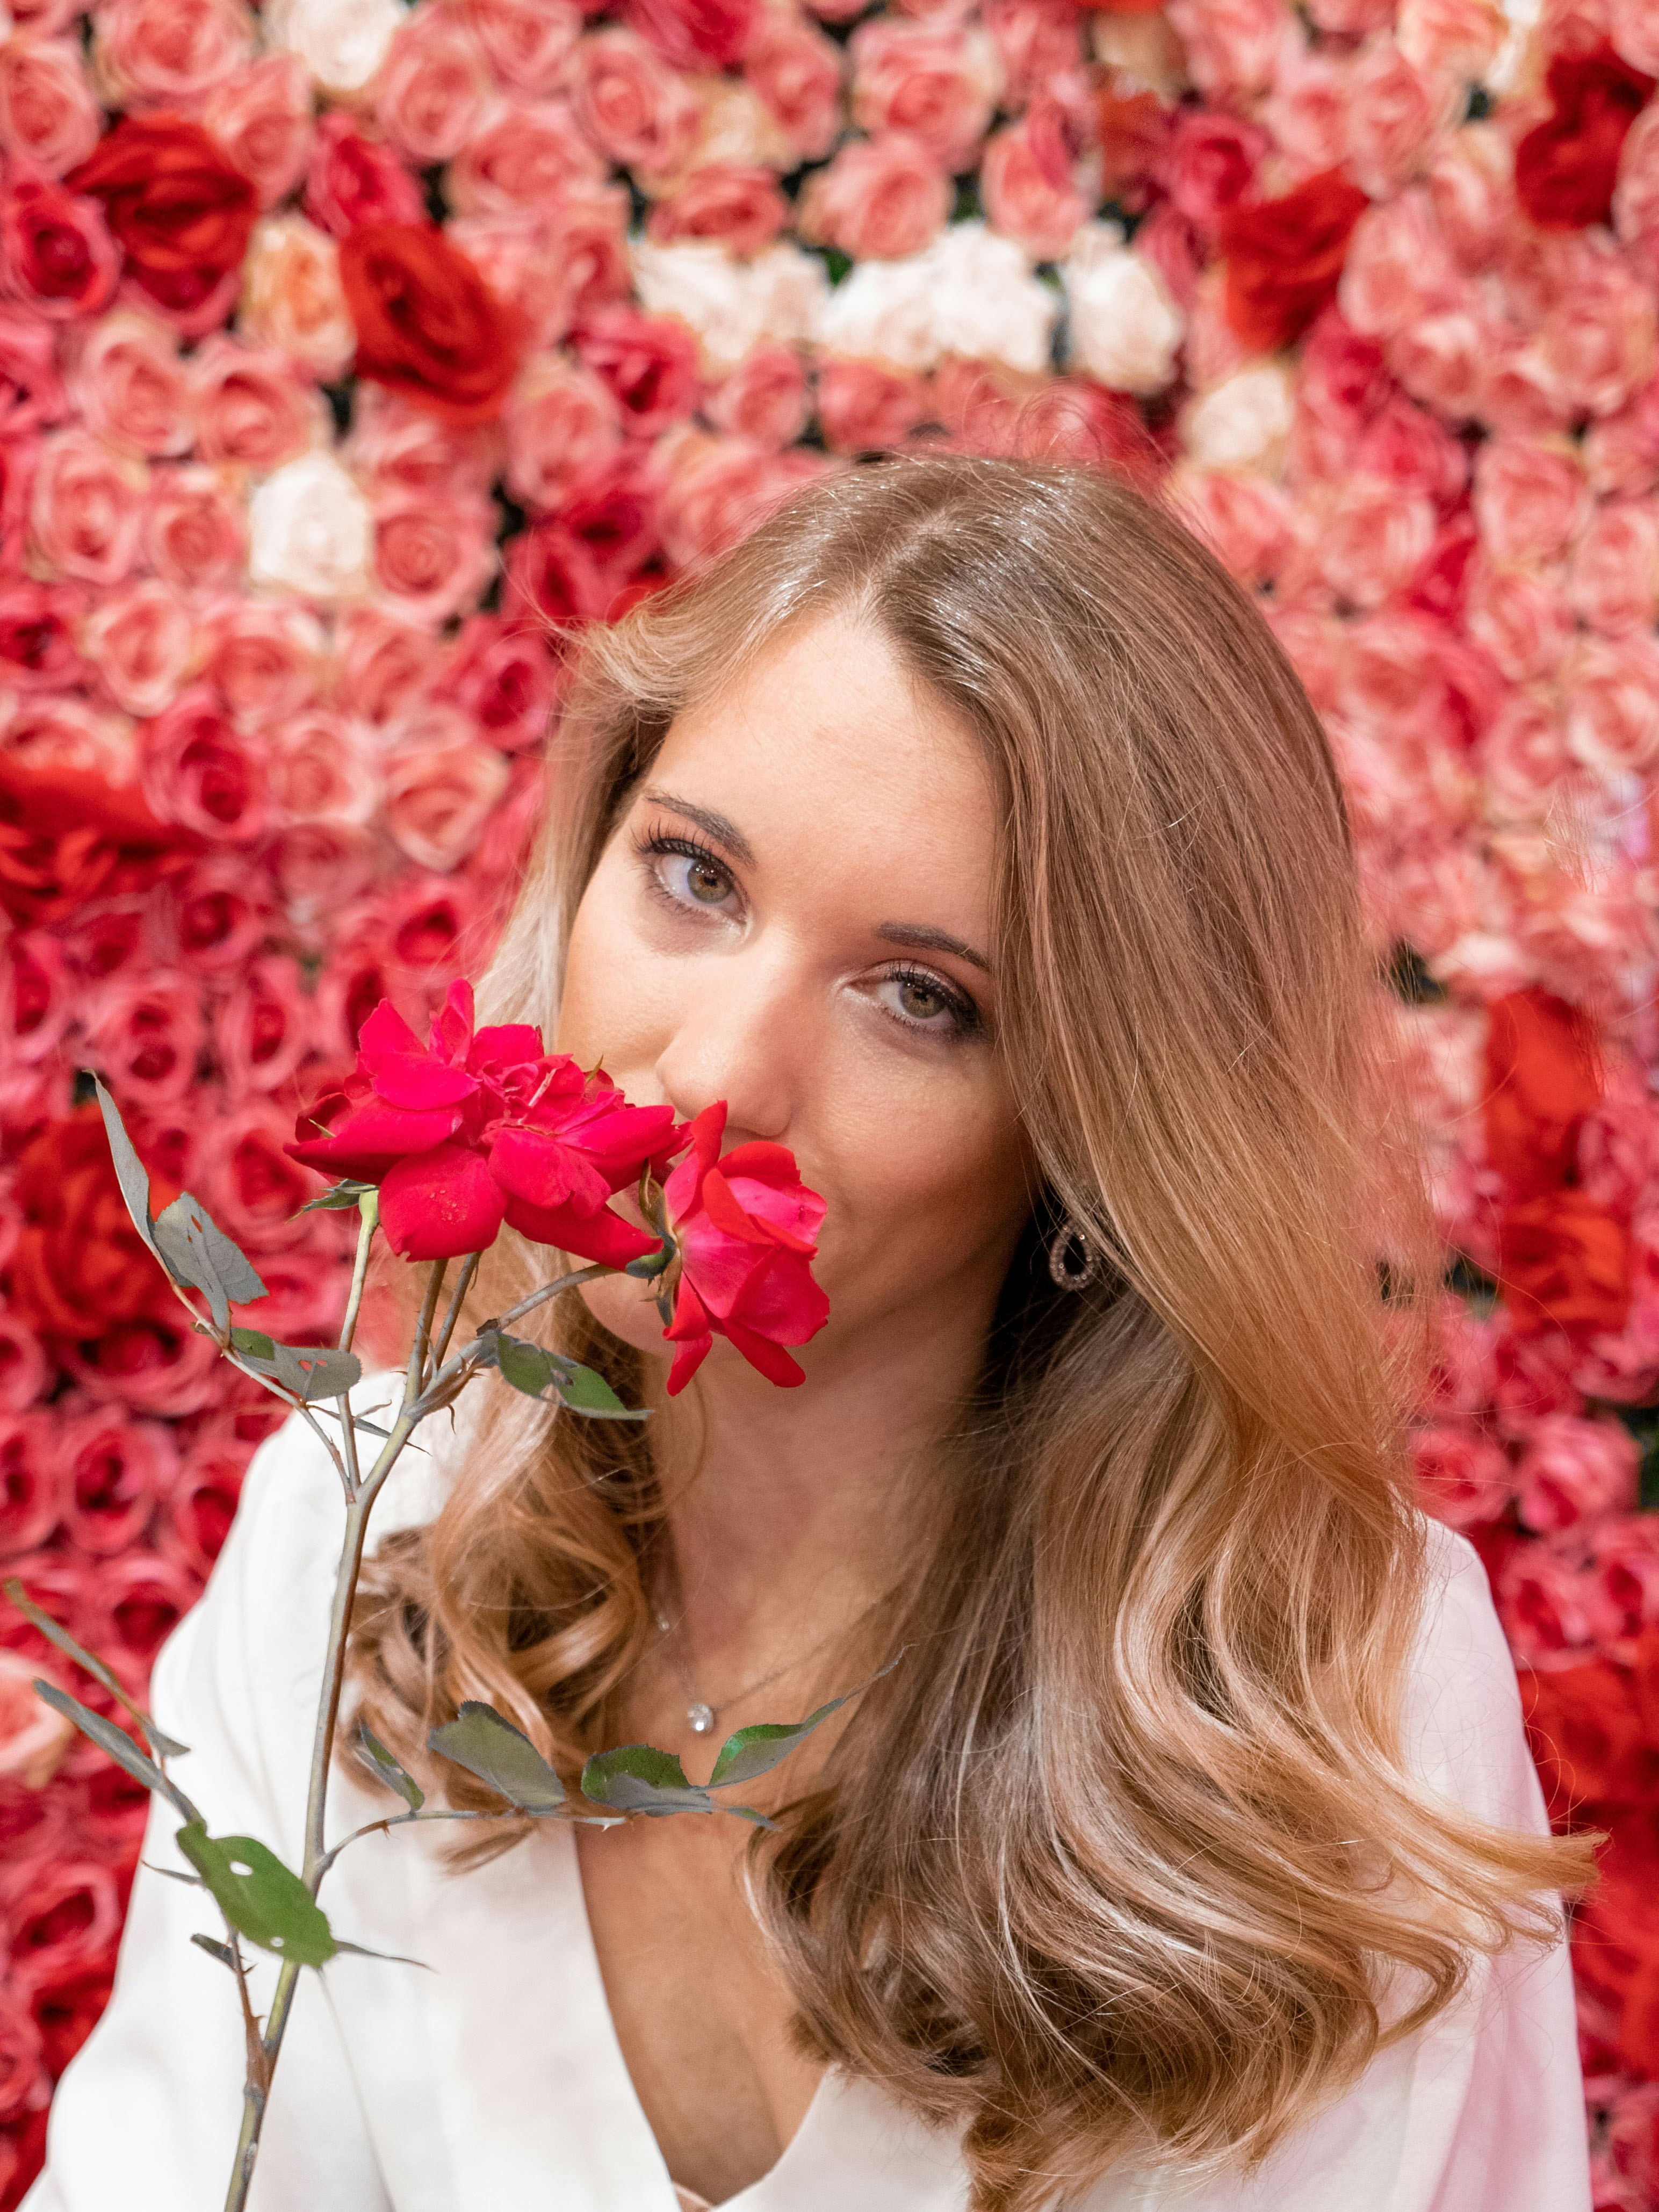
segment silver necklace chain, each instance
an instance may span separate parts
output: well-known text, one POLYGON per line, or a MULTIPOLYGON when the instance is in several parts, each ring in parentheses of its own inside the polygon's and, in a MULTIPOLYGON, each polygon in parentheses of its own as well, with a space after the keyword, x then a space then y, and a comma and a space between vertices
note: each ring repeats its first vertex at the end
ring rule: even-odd
POLYGON ((798 1667, 803 1666, 835 1640, 837 1636, 856 1627, 881 1601, 872 1601, 846 1631, 831 1630, 805 1652, 788 1659, 762 1677, 733 1692, 717 1705, 702 1697, 675 1644, 665 1640, 672 1638, 675 1625, 659 1607, 653 1608, 654 1623, 665 1640, 665 1652, 687 1697, 686 1720, 694 1735, 700 1736, 711 1733, 720 1713, 760 1692, 798 1667))

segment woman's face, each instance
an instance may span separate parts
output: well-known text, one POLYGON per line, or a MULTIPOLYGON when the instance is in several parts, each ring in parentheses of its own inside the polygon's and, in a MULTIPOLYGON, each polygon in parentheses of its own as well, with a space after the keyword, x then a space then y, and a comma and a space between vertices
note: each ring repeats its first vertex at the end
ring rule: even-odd
MULTIPOLYGON (((798 1354, 811 1383, 839 1364, 934 1346, 947 1366, 975 1356, 1030 1206, 1026 1150, 1011 1089, 995 1048, 997 988, 988 962, 998 799, 974 737, 949 708, 909 677, 878 631, 832 617, 795 632, 748 672, 676 720, 606 845, 575 919, 556 1042, 586 1066, 601 1065, 635 1103, 669 1102, 682 1118, 726 1100, 726 1148, 760 1138, 791 1147, 805 1181, 828 1201, 816 1273, 831 1301, 829 1325, 798 1354)), ((664 1353, 657 1311, 641 1284, 611 1276, 583 1293, 599 1320, 639 1349, 664 1353)), ((711 1360, 735 1369, 738 1356, 718 1340, 711 1360)))

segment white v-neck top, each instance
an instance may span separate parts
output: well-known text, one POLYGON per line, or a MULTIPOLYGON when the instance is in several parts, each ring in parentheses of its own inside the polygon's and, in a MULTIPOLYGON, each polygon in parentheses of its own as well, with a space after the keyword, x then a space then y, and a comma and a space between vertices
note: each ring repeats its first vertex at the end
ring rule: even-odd
MULTIPOLYGON (((676 2190, 632 2086, 606 2005, 569 1829, 550 1825, 492 1864, 456 1875, 440 1863, 447 1823, 368 1838, 342 1855, 321 1896, 337 1936, 430 1968, 345 1956, 303 1978, 273 2092, 251 2212, 673 2212, 700 2201, 676 2190)), ((1478 1965, 1468 1993, 1420 2034, 1378 2057, 1352 2090, 1256 2172, 1185 2187, 1167 2177, 1115 2172, 1088 2191, 1075 2212, 1589 2212, 1590 2197, 1570 1972, 1563 1947, 1478 1965)), ((160 1724, 193 1748, 177 1772, 216 1833, 251 1833, 298 1864, 316 1689, 343 1516, 337 1480, 314 1439, 296 1419, 255 1455, 235 1525, 202 1601, 178 1627, 158 1661, 151 1699, 160 1724)), ((187 1939, 221 1930, 199 1891, 140 1871, 110 2009, 58 2086, 46 2166, 23 2212, 221 2212, 240 2117, 243 2039, 231 1977, 187 1939)), ((1547 1824, 1523 1734, 1514 1674, 1478 1559, 1463 1540, 1436 1528, 1437 1586, 1413 1663, 1407 1741, 1429 1784, 1492 1821, 1542 1832, 1547 1824)), ((723 2212, 965 2212, 968 2186, 956 2139, 915 2119, 876 2086, 830 2071, 780 2161, 723 2212)), ((379 1534, 429 1517, 445 1478, 429 1458, 410 1452, 378 1508, 379 1534)), ((394 1808, 389 1796, 337 1771, 330 1800, 334 1837, 394 1808)), ((143 1853, 150 1865, 179 1868, 173 1810, 157 1799, 143 1853)), ((382 1404, 395 1384, 378 1377, 361 1395, 382 1404)))

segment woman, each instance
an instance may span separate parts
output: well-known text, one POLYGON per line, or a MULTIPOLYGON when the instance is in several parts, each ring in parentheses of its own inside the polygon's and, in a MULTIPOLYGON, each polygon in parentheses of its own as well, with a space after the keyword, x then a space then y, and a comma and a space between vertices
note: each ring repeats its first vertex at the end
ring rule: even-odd
MULTIPOLYGON (((1401 1463, 1418 1228, 1373 1105, 1372 995, 1340 793, 1316 716, 1255 609, 1179 527, 1104 475, 945 459, 859 471, 807 493, 700 581, 592 639, 564 721, 548 827, 483 995, 488 1018, 556 1022, 558 1047, 684 1116, 725 1099, 727 1142, 783 1142, 828 1206, 817 1271, 831 1304, 798 1390, 775 1390, 724 1342, 672 1400, 656 1309, 629 1278, 599 1279, 556 1326, 653 1419, 638 1431, 564 1424, 501 1392, 383 1534, 356 1638, 356 1696, 406 1759, 466 1695, 510 1710, 567 1768, 598 1744, 645 1738, 707 1766, 710 1740, 877 1678, 770 1781, 776 1832, 691 1818, 526 1837, 462 1867, 423 1830, 362 1844, 330 1877, 335 1927, 438 1972, 347 1959, 309 1983, 281 2069, 254 2201, 269 2208, 839 2209, 1194 2206, 1200 2212, 1578 2212, 1589 2201, 1569 1980, 1551 1893, 1588 1878, 1588 1845, 1547 1839, 1507 1656, 1474 1554, 1411 1509, 1401 1463)), ((159 1668, 158 1715, 195 1747, 190 1787, 232 1824, 294 1848, 338 1511, 320 1455, 291 1428, 264 1449, 213 1585, 159 1668)), ((35 2212, 216 2204, 234 2132, 240 2056, 227 1978, 189 1946, 192 1893, 143 1875, 112 2010, 65 2081, 35 2212)), ((538 1260, 503 1249, 481 1313, 538 1260)), ((336 1822, 374 1817, 343 1772, 336 1822)))

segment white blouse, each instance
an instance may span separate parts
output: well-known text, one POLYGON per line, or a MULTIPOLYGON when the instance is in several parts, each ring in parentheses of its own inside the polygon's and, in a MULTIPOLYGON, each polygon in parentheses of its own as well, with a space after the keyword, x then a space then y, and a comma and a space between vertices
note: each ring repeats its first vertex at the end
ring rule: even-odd
MULTIPOLYGON (((303 1977, 276 2081, 251 2203, 258 2212, 669 2212, 696 2201, 677 2193, 631 2083, 615 2035, 591 1938, 570 1830, 548 1826, 494 1863, 457 1875, 440 1863, 446 1823, 356 1843, 329 1875, 322 1897, 337 1936, 423 1961, 432 1971, 346 1955, 303 1977)), ((1589 2212, 1590 2197, 1571 1979, 1565 1951, 1522 1948, 1476 1970, 1468 1991, 1420 2034, 1375 2059, 1356 2086, 1255 2174, 1184 2186, 1168 2178, 1116 2172, 1089 2191, 1078 2212, 1589 2212)), ((160 1724, 193 1747, 178 1774, 216 1833, 250 1832, 298 1865, 316 1688, 343 1516, 337 1477, 297 1419, 255 1455, 235 1525, 203 1600, 177 1628, 157 1662, 152 1699, 160 1724)), ((221 2212, 240 2117, 243 2042, 232 1978, 187 1939, 222 1930, 200 1892, 140 1872, 110 2008, 58 2088, 46 2167, 23 2212, 221 2212)), ((1447 1797, 1500 1824, 1544 1832, 1542 1798, 1524 1740, 1515 1677, 1479 1561, 1463 1540, 1436 1529, 1439 1588, 1414 1659, 1407 1738, 1421 1775, 1447 1797)), ((777 2165, 727 2203, 726 2212, 964 2212, 968 2186, 956 2139, 914 2119, 875 2086, 830 2071, 777 2165)), ((377 1508, 379 1534, 429 1517, 443 1475, 429 1458, 410 1451, 377 1508)), ((394 1808, 391 1796, 337 1771, 330 1800, 333 1835, 394 1808)), ((158 1799, 143 1851, 151 1865, 183 1867, 172 1841, 178 1815, 158 1799)))

